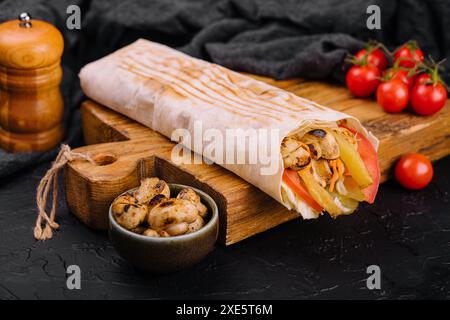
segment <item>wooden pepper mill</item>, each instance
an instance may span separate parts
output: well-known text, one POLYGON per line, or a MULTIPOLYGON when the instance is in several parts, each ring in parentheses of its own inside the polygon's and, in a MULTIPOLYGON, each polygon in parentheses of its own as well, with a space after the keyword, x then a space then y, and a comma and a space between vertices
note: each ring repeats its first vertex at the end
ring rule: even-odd
POLYGON ((44 21, 34 20, 26 13, 22 13, 17 20, 8 21, 0 25, 0 147, 10 152, 45 151, 54 148, 61 140, 64 132, 62 123, 63 111, 63 101, 59 86, 62 78, 62 69, 60 64, 64 43, 61 33, 52 25, 44 21))

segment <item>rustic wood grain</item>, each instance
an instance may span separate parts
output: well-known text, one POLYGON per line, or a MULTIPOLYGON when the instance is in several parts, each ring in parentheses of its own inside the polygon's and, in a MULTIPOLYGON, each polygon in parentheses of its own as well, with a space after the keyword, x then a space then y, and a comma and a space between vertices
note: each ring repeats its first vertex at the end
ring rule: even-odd
MULTIPOLYGON (((289 211, 258 189, 217 165, 175 165, 170 162, 170 152, 173 145, 169 140, 155 132, 129 119, 91 101, 86 101, 82 107, 83 128, 86 141, 89 145, 75 150, 95 156, 100 165, 94 166, 87 162, 73 161, 66 167, 66 195, 69 207, 83 222, 94 228, 103 229, 107 228, 107 210, 113 198, 125 190, 137 186, 141 177, 156 175, 167 181, 188 184, 208 192, 218 204, 220 211, 220 243, 228 245, 237 242, 299 216, 296 212, 289 211)), ((448 105, 439 113, 430 117, 419 117, 407 112, 395 115, 384 113, 375 101, 353 98, 345 88, 332 84, 300 80, 278 81, 256 76, 254 77, 322 104, 358 117, 364 125, 380 139, 379 158, 382 171, 382 182, 388 178, 392 165, 401 154, 408 152, 421 152, 433 159, 438 159, 450 153, 450 109, 448 105)))

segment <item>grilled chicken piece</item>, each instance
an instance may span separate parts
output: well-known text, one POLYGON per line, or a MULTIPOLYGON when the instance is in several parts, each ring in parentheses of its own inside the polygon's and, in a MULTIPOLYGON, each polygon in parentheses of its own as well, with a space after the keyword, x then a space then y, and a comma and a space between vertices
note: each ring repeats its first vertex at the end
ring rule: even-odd
POLYGON ((282 140, 281 146, 281 153, 283 158, 284 166, 285 168, 289 168, 295 170, 300 170, 310 164, 311 158, 309 151, 309 147, 305 144, 292 137, 287 137, 282 140))
POLYGON ((322 154, 320 146, 317 142, 309 142, 307 144, 309 148, 312 159, 317 160, 321 158, 322 156, 322 154))
POLYGON ((325 188, 332 176, 332 172, 330 168, 327 160, 323 159, 319 159, 319 160, 312 161, 313 175, 315 179, 321 186, 325 188))
POLYGON ((302 141, 308 145, 313 151, 311 153, 314 159, 324 158, 325 159, 336 159, 340 156, 340 152, 339 147, 335 138, 332 133, 326 130, 322 129, 315 129, 308 132, 302 137, 302 141))

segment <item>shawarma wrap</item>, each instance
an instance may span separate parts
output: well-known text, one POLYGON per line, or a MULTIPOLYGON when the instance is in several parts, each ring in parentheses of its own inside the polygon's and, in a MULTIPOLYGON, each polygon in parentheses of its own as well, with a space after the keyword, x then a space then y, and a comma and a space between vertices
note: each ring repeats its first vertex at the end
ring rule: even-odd
POLYGON ((305 218, 317 218, 322 212, 328 212, 332 217, 352 213, 361 201, 373 202, 379 185, 379 171, 377 157, 378 140, 354 117, 325 107, 291 93, 212 63, 196 59, 166 46, 141 39, 99 60, 86 65, 80 72, 81 87, 88 97, 143 124, 231 171, 263 191, 288 208, 297 211, 305 218), (256 139, 244 135, 244 141, 234 143, 233 150, 229 148, 230 140, 226 133, 240 131, 256 133, 256 139), (174 133, 182 131, 191 137, 198 136, 198 127, 203 131, 202 140, 198 143, 174 133), (216 146, 222 143, 222 148, 211 149, 213 139, 216 146), (231 151, 233 156, 231 160, 228 156, 231 151))

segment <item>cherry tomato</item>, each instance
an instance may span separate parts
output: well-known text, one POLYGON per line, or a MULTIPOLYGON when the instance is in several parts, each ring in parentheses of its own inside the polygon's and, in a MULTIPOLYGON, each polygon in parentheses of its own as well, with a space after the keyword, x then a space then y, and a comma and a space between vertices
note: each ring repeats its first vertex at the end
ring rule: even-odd
POLYGON ((385 111, 393 113, 401 111, 407 107, 409 100, 409 90, 406 84, 399 80, 390 80, 380 84, 377 90, 376 97, 377 95, 377 101, 385 111))
POLYGON ((416 190, 421 189, 428 185, 431 181, 433 176, 433 168, 428 158, 421 154, 414 153, 410 153, 402 156, 396 164, 395 169, 395 176, 399 183, 404 187, 408 189, 416 190))
POLYGON ((411 68, 415 67, 416 63, 424 61, 424 56, 422 50, 418 48, 415 42, 409 42, 405 44, 398 49, 396 51, 394 55, 394 63, 398 62, 399 66, 407 68, 411 68))
POLYGON ((443 108, 446 102, 447 98, 447 93, 446 89, 442 83, 439 82, 434 84, 424 84, 424 83, 415 85, 412 90, 411 97, 411 104, 413 109, 417 114, 426 116, 431 115, 437 112, 443 108))
POLYGON ((380 70, 376 67, 369 65, 362 66, 354 65, 349 70, 346 75, 346 83, 349 90, 357 97, 368 97, 374 93, 379 83, 380 74, 380 70))
POLYGON ((414 85, 424 84, 431 81, 431 78, 429 74, 427 73, 420 73, 422 74, 417 75, 415 79, 414 85))
POLYGON ((409 71, 401 69, 396 69, 392 68, 385 71, 384 76, 385 77, 391 80, 395 79, 399 80, 403 82, 407 85, 409 89, 413 89, 412 88, 414 84, 415 78, 414 76, 408 76, 409 71))
MULTIPOLYGON (((377 48, 378 49, 371 50, 367 55, 367 63, 380 69, 380 70, 384 70, 386 69, 388 65, 388 61, 383 51, 377 48)), ((359 51, 356 53, 355 58, 358 61, 362 61, 367 52, 368 52, 367 49, 363 49, 359 51)))

